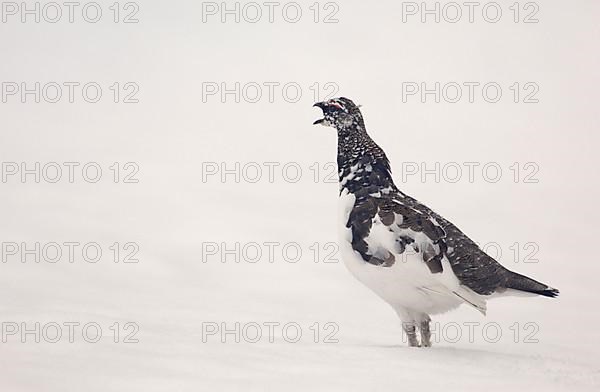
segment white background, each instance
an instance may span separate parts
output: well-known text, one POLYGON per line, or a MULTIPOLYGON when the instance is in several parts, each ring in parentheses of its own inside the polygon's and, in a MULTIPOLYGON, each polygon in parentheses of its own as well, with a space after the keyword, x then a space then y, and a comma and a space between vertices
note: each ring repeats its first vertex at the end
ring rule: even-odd
POLYGON ((3 243, 96 242, 104 249, 101 262, 86 263, 77 252, 74 262, 19 261, 20 253, 0 263, 0 321, 34 328, 35 323, 94 322, 103 327, 100 342, 88 343, 78 329, 71 344, 66 336, 54 344, 20 332, 0 344, 0 390, 11 391, 313 390, 472 389, 597 390, 599 382, 597 224, 597 175, 600 3, 591 1, 538 1, 537 23, 521 23, 532 9, 522 10, 517 24, 509 1, 499 1, 503 14, 498 23, 485 22, 479 5, 470 24, 466 6, 458 23, 408 15, 404 23, 402 2, 338 1, 337 23, 322 23, 331 10, 322 4, 317 24, 309 1, 299 3, 303 15, 296 24, 285 21, 279 5, 270 24, 265 5, 259 22, 220 20, 220 14, 204 16, 201 1, 139 1, 138 24, 113 23, 110 2, 99 2, 104 12, 99 23, 86 23, 77 7, 71 24, 63 6, 63 19, 55 24, 8 15, 0 27, 0 78, 3 83, 100 83, 104 92, 98 104, 87 103, 77 89, 73 104, 64 95, 58 104, 10 95, 0 106, 0 161, 33 164, 96 161, 104 170, 100 182, 88 183, 78 173, 70 184, 65 170, 58 184, 10 175, 0 185, 0 238, 3 243), (455 223, 476 242, 499 244, 503 265, 561 289, 560 298, 507 298, 489 302, 487 318, 466 307, 434 318, 439 330, 433 349, 408 349, 393 311, 347 273, 341 261, 323 264, 325 243, 336 241, 338 184, 322 180, 337 156, 334 130, 310 125, 321 113, 311 104, 328 93, 321 86, 329 82, 337 86, 337 93, 362 104, 368 131, 389 155, 398 186, 455 223), (487 103, 477 89, 473 104, 465 96, 456 104, 412 95, 403 103, 402 86, 406 83, 497 82, 504 93, 498 103, 487 103), (299 343, 289 343, 279 327, 270 343, 266 326, 257 344, 229 335, 203 336, 203 325, 266 323, 297 323, 303 332, 299 343), (221 252, 208 258, 202 249, 209 241, 221 244, 279 242, 272 264, 265 255, 253 264, 240 252, 220 262, 221 252), (271 103, 265 86, 260 101, 202 94, 204 84, 279 83, 271 103), (465 170, 458 182, 419 173, 401 178, 407 162, 432 168, 456 162, 465 170), (261 165, 262 176, 256 184, 247 180, 255 175, 202 176, 212 163, 232 169, 261 165), (110 244, 136 242, 138 264, 113 263, 110 244), (137 163, 139 183, 113 183, 111 164, 137 163), (114 103, 111 84, 137 83, 139 103, 114 103), (514 103, 510 85, 536 82, 538 103, 514 103), (530 184, 509 169, 516 161, 521 166, 531 161, 538 170, 530 184), (284 243, 299 243, 303 256, 293 264, 280 253, 284 243), (503 170, 497 183, 485 179, 479 169, 490 161, 503 170), (481 333, 484 323, 498 323, 503 336, 495 343, 481 333), (298 182, 286 181, 280 169, 288 163, 303 170, 298 182), (126 322, 136 323, 138 343, 123 343, 126 322), (537 343, 525 343, 524 323, 535 323, 537 343), (337 325, 336 343, 323 343, 327 322, 337 325), (302 96, 282 96, 281 85, 299 84, 302 96), (537 263, 523 263, 528 242, 535 243, 537 263), (463 337, 453 344, 449 328, 459 324, 463 337), (480 164, 471 183, 464 161, 480 164), (464 322, 480 322, 471 341, 464 322), (122 328, 118 344, 109 328, 117 321, 122 328), (264 162, 278 163, 271 183, 264 162), (317 322, 321 333, 316 341, 310 326, 317 322), (314 181, 314 162, 320 166, 320 181, 314 181), (318 259, 309 247, 316 242, 321 250, 318 259), (515 344, 513 323, 519 323, 520 333, 515 344), (518 259, 510 248, 516 242, 521 249, 518 259), (317 82, 321 85, 318 98, 310 88, 317 82))

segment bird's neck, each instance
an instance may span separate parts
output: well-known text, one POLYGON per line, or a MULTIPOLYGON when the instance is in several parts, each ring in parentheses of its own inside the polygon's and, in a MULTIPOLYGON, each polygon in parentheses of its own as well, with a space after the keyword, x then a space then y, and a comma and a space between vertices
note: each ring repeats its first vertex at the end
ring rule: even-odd
POLYGON ((354 194, 365 190, 369 193, 375 193, 381 190, 389 190, 396 189, 391 175, 390 164, 384 152, 370 137, 364 129, 352 130, 343 129, 338 129, 338 153, 337 157, 340 192, 345 189, 349 192, 354 194))

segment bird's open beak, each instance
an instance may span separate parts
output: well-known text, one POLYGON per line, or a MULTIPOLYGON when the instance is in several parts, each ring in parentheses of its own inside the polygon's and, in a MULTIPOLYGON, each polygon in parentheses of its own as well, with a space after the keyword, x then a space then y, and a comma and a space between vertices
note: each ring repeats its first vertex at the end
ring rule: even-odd
MULTIPOLYGON (((318 107, 323 110, 326 106, 327 105, 323 102, 318 102, 314 104, 313 107, 318 107)), ((313 125, 321 124, 325 121, 324 117, 313 122, 313 125)))

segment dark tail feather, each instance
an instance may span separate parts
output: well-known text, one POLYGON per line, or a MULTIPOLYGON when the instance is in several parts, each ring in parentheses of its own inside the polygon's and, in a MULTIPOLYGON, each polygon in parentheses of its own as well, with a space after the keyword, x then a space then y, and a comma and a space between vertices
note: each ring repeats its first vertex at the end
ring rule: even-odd
POLYGON ((511 271, 508 271, 507 281, 506 284, 506 288, 532 293, 544 296, 553 298, 558 296, 559 290, 556 289, 544 284, 527 277, 511 271))

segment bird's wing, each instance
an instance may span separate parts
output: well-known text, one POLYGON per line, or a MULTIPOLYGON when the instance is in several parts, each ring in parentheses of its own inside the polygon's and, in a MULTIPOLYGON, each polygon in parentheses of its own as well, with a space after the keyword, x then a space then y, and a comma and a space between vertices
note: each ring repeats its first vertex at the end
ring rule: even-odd
POLYGON ((352 231, 352 245, 354 250, 361 254, 362 258, 371 264, 387 266, 391 265, 390 256, 377 250, 373 245, 373 238, 372 228, 376 225, 382 225, 386 231, 392 233, 393 242, 387 241, 384 247, 396 254, 402 254, 409 245, 422 255, 423 261, 433 274, 443 272, 442 261, 446 251, 445 239, 446 233, 442 226, 426 211, 415 208, 409 203, 404 203, 402 199, 391 195, 369 194, 368 197, 358 198, 356 203, 349 216, 347 225, 352 231))
POLYGON ((412 246, 420 255, 432 274, 442 274, 444 270, 443 260, 448 261, 454 275, 466 291, 453 293, 468 302, 473 302, 472 292, 483 295, 491 294, 505 283, 507 270, 491 257, 481 250, 477 244, 470 239, 451 223, 414 199, 397 191, 386 194, 359 194, 346 226, 352 229, 352 246, 366 262, 385 267, 393 266, 395 254, 402 254, 408 246, 412 246), (371 230, 375 225, 383 225, 392 234, 393 242, 388 241, 382 249, 372 246, 371 230))

